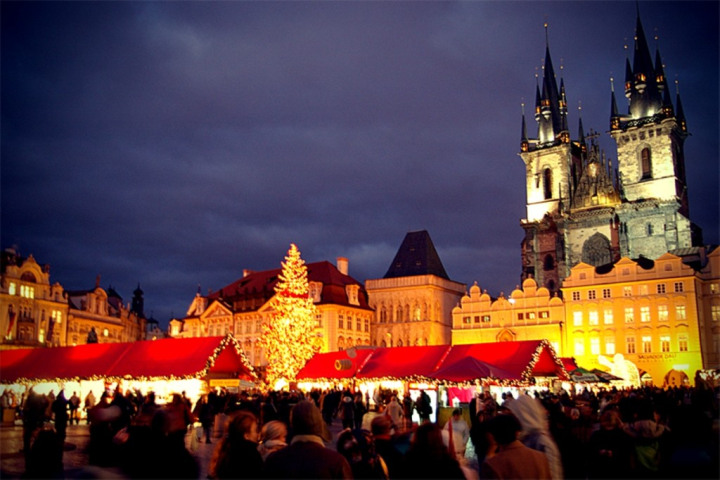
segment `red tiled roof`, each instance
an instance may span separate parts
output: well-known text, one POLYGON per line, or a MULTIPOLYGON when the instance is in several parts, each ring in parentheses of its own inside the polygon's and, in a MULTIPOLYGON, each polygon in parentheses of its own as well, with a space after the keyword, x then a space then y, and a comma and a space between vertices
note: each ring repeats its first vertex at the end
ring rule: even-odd
MULTIPOLYGON (((367 300, 367 295, 362 284, 348 275, 342 274, 334 265, 327 261, 306 264, 308 271, 308 281, 323 283, 323 289, 320 304, 331 304, 351 306, 348 302, 345 287, 349 285, 358 285, 360 288, 358 296, 359 304, 354 307, 365 309, 370 309, 367 300)), ((222 298, 227 302, 231 303, 245 296, 254 297, 264 292, 267 299, 275 295, 274 288, 282 269, 275 269, 251 273, 246 276, 207 296, 211 300, 222 298)))

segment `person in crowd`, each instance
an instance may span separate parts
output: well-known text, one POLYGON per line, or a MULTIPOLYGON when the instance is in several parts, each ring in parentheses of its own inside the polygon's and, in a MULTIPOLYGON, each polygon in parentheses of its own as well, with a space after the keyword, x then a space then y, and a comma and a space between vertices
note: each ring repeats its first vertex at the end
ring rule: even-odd
POLYGON ((593 479, 621 479, 633 477, 632 465, 633 445, 631 438, 622 430, 623 425, 619 413, 614 409, 607 409, 600 417, 600 429, 592 433, 586 449, 587 467, 587 477, 593 479))
POLYGON ((388 474, 389 478, 393 479, 398 477, 402 469, 403 461, 403 455, 396 446, 393 437, 393 429, 394 425, 388 415, 378 415, 371 420, 371 432, 374 438, 375 450, 379 456, 383 459, 388 470, 388 474))
POLYGON ((362 426, 363 419, 367 411, 367 409, 363 400, 362 394, 358 392, 354 398, 354 428, 359 430, 362 426))
POLYGON ((210 463, 209 474, 212 479, 228 479, 239 478, 255 479, 262 477, 263 459, 258 449, 258 443, 260 435, 258 425, 258 420, 255 414, 248 410, 240 410, 231 414, 226 435, 220 441, 215 449, 210 463))
POLYGON ((140 423, 133 422, 128 428, 128 434, 127 441, 119 447, 119 465, 122 473, 132 479, 197 479, 201 471, 198 462, 184 446, 180 446, 168 436, 170 425, 170 420, 166 411, 160 407, 155 409, 145 409, 144 415, 150 415, 149 422, 144 421, 140 423))
POLYGON ((64 443, 66 438, 66 434, 69 417, 68 410, 69 401, 66 399, 64 389, 61 389, 51 407, 55 420, 55 428, 59 441, 64 443))
POLYGON ((373 436, 369 430, 359 429, 352 430, 346 429, 339 434, 337 442, 337 451, 344 456, 350 464, 355 479, 368 479, 389 480, 388 468, 382 457, 376 453, 373 436))
POLYGON ((86 395, 84 402, 84 407, 86 415, 86 424, 90 424, 90 417, 89 413, 92 408, 96 405, 97 400, 92 390, 86 395))
POLYGON ((669 428, 657 422, 658 416, 650 399, 644 399, 638 402, 634 421, 627 423, 623 426, 623 431, 631 437, 634 443, 635 461, 635 478, 657 478, 660 471, 663 458, 662 454, 669 442, 669 428))
POLYGON ((415 407, 417 411, 420 418, 420 423, 429 422, 430 420, 430 416, 433 412, 433 410, 430 397, 424 390, 420 390, 420 394, 415 402, 415 407))
POLYGON ((517 439, 522 429, 520 422, 513 414, 500 414, 489 420, 488 425, 489 431, 497 445, 497 453, 488 455, 481 466, 480 476, 483 480, 498 479, 528 479, 547 480, 551 479, 550 466, 546 457, 543 453, 527 447, 517 439))
POLYGON ((496 446, 495 442, 488 430, 488 420, 493 417, 489 413, 488 409, 484 408, 476 413, 476 421, 470 426, 470 437, 477 460, 478 466, 482 464, 489 451, 495 452, 496 446))
POLYGON ((23 451, 27 467, 30 460, 30 449, 33 436, 38 429, 42 427, 44 422, 46 407, 45 402, 46 400, 31 387, 24 402, 23 411, 23 451))
POLYGON ((352 398, 349 394, 343 396, 342 401, 339 408, 342 421, 342 425, 343 429, 352 429, 354 424, 354 414, 355 410, 354 403, 352 398))
POLYGON ((446 446, 450 446, 450 438, 452 433, 452 442, 455 454, 459 461, 463 461, 465 457, 466 447, 467 443, 470 437, 470 429, 467 423, 462 416, 462 409, 457 408, 454 409, 450 418, 443 429, 442 433, 444 442, 446 446))
POLYGON ((402 430, 409 430, 412 426, 412 414, 415 409, 415 403, 411 396, 409 392, 406 392, 404 396, 402 401, 403 415, 403 421, 402 430))
POLYGON ((456 458, 449 453, 448 449, 443 442, 440 426, 430 422, 425 422, 416 429, 411 441, 410 447, 405 456, 402 471, 399 477, 411 479, 466 479, 465 474, 456 458))
POLYGON ((53 404, 56 399, 56 396, 52 388, 49 393, 45 396, 46 398, 46 406, 45 419, 48 421, 53 420, 53 413, 52 408, 53 404))
POLYGON ((80 419, 79 415, 80 399, 77 395, 77 392, 73 392, 73 393, 69 400, 69 422, 72 426, 73 423, 78 424, 80 419))
POLYGON ((206 394, 200 397, 196 403, 195 409, 193 410, 193 414, 201 424, 205 438, 205 443, 209 444, 212 443, 211 439, 215 413, 213 406, 208 399, 208 395, 206 394))
POLYGON ((287 427, 282 421, 274 420, 263 425, 260 435, 260 442, 258 449, 264 462, 270 454, 287 446, 287 427))
POLYGON ((103 467, 111 466, 115 461, 115 449, 113 445, 113 439, 117 431, 115 427, 116 423, 120 418, 122 414, 119 407, 115 405, 111 405, 112 397, 108 392, 103 392, 99 402, 88 412, 88 417, 90 424, 90 442, 88 446, 89 462, 92 465, 97 465, 103 467))
POLYGON ((188 426, 193 423, 194 419, 190 409, 182 398, 180 394, 173 393, 171 402, 165 405, 165 409, 168 415, 170 424, 168 436, 179 446, 185 446, 185 436, 188 430, 188 426))
POLYGON ((540 401, 526 394, 520 394, 518 398, 511 400, 505 399, 503 406, 513 413, 522 426, 520 441, 527 447, 545 454, 550 465, 551 476, 553 480, 560 480, 564 478, 561 453, 554 439, 549 431, 547 413, 540 401))
POLYGON ((64 474, 63 453, 63 440, 60 439, 56 431, 51 428, 43 428, 37 432, 37 436, 32 444, 26 463, 26 469, 21 478, 26 479, 61 479, 65 478, 64 474))
POLYGON ((333 440, 320 411, 312 401, 301 401, 292 409, 290 425, 293 436, 289 446, 272 453, 266 458, 264 473, 266 478, 288 479, 293 478, 307 478, 348 479, 353 478, 350 463, 339 453, 324 446, 333 440))
POLYGON ((393 424, 398 428, 402 425, 403 408, 398 402, 397 396, 392 396, 390 401, 387 406, 385 410, 385 415, 389 416, 393 424))

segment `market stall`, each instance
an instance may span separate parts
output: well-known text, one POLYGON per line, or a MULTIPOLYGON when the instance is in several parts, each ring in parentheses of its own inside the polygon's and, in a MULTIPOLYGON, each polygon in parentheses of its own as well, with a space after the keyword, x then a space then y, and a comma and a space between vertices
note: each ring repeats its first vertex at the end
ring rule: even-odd
POLYGON ((91 391, 98 400, 104 389, 119 387, 125 391, 138 389, 142 392, 154 391, 160 403, 171 393, 186 391, 187 397, 194 401, 209 388, 210 382, 215 379, 230 379, 250 385, 256 380, 256 376, 240 345, 232 335, 221 337, 170 339, 124 343, 90 344, 70 347, 23 349, 0 351, 0 389, 9 389, 20 396, 32 385, 39 394, 52 392, 56 394, 63 388, 69 398, 75 391, 83 401, 91 391))

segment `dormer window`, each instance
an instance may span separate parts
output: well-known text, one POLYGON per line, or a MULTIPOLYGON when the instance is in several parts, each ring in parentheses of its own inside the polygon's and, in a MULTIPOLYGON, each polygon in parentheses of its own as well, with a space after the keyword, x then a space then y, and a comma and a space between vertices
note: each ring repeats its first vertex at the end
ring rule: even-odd
POLYGON ((359 305, 359 300, 358 296, 359 292, 359 285, 346 285, 346 292, 349 304, 354 305, 359 305))
POLYGON ((320 282, 309 282, 309 296, 313 301, 314 303, 318 303, 321 301, 323 284, 320 282))

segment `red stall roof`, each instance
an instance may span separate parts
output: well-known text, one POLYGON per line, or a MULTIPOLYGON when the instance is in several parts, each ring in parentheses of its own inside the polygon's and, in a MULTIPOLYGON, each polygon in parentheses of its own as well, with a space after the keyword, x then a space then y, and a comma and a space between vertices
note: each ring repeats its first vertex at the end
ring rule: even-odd
POLYGON ((151 380, 187 378, 202 378, 209 373, 230 374, 238 378, 255 379, 255 374, 236 339, 231 335, 223 337, 213 337, 157 340, 122 343, 91 344, 70 347, 23 349, 0 351, 0 383, 6 384, 26 381, 89 380, 105 378, 131 378, 151 380))
POLYGON ((400 347, 378 348, 359 371, 356 378, 368 379, 373 378, 418 379, 422 377, 429 377, 442 363, 448 352, 452 347, 448 345, 438 345, 436 346, 420 346, 400 347))
POLYGON ((330 380, 354 378, 358 370, 373 353, 374 349, 370 348, 358 349, 351 348, 347 350, 323 353, 319 353, 312 357, 300 371, 297 376, 297 380, 330 380))

